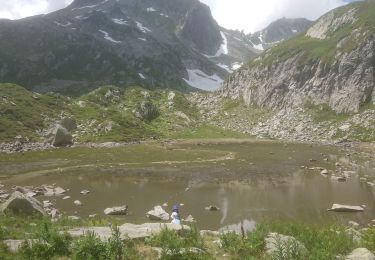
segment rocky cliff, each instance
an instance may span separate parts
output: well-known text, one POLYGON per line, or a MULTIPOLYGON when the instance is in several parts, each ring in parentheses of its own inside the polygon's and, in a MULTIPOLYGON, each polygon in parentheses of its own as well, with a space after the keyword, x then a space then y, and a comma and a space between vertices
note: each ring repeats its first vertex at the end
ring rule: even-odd
POLYGON ((326 104, 333 110, 339 113, 345 113, 358 112, 362 106, 368 103, 375 104, 374 75, 374 19, 370 12, 375 12, 375 4, 372 0, 349 5, 332 11, 320 18, 306 33, 283 43, 269 50, 262 56, 232 75, 225 83, 221 91, 221 95, 232 98, 243 98, 245 104, 268 108, 273 110, 294 107, 302 107, 306 104, 320 105, 326 104))
POLYGON ((336 139, 370 141, 375 141, 375 78, 374 74, 375 56, 374 36, 375 32, 375 2, 371 0, 353 3, 330 12, 319 19, 304 33, 277 45, 264 52, 261 56, 245 65, 226 80, 218 92, 207 95, 193 94, 190 99, 200 107, 201 114, 210 122, 217 126, 258 136, 307 141, 319 141, 336 139))

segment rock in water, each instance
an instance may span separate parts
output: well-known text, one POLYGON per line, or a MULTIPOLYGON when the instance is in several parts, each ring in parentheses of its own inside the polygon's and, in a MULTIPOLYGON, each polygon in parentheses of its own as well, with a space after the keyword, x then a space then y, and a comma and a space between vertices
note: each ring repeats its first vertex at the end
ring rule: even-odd
POLYGON ((365 248, 357 248, 351 252, 351 254, 346 257, 346 260, 375 260, 375 258, 374 254, 367 249, 365 248))
POLYGON ((169 214, 160 206, 155 206, 154 209, 149 211, 146 215, 150 220, 160 221, 161 220, 168 221, 169 219, 169 214))
POLYGON ((330 209, 328 209, 328 211, 343 212, 363 212, 364 210, 364 208, 360 206, 353 206, 347 205, 333 204, 332 208, 330 209))
POLYGON ((206 206, 205 210, 210 211, 219 211, 220 209, 220 208, 216 206, 211 205, 207 207, 206 206))
POLYGON ((20 215, 21 214, 26 215, 30 215, 37 214, 46 215, 46 213, 43 208, 43 205, 37 200, 31 197, 29 197, 21 193, 22 192, 15 191, 7 201, 2 205, 1 204, 0 211, 3 212, 10 212, 16 215, 20 215))
POLYGON ((126 215, 128 210, 128 206, 124 205, 126 206, 120 206, 116 207, 108 208, 104 210, 104 214, 109 215, 126 215))

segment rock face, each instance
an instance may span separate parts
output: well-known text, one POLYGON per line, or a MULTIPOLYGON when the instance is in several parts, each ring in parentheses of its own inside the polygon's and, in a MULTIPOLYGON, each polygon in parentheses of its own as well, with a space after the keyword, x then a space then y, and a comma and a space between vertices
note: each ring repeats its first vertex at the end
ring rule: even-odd
POLYGON ((71 134, 67 129, 62 126, 58 124, 57 125, 50 129, 47 134, 47 142, 51 144, 56 147, 68 146, 69 145, 73 144, 73 139, 71 134))
POLYGON ((247 105, 277 110, 288 108, 302 108, 307 104, 320 105, 324 104, 338 113, 351 112, 358 112, 361 106, 367 103, 375 104, 374 77, 374 42, 372 29, 363 26, 358 21, 367 8, 374 8, 375 3, 370 1, 353 4, 343 8, 342 14, 336 10, 332 11, 317 22, 306 35, 302 35, 285 42, 270 50, 247 67, 242 69, 235 73, 225 82, 221 92, 222 96, 234 99, 242 98, 247 105), (311 50, 305 48, 306 44, 317 43, 315 49, 311 50), (323 49, 327 50, 323 54, 315 55, 318 51, 323 49))
POLYGON ((375 260, 375 258, 374 254, 367 249, 365 248, 358 248, 354 250, 353 250, 350 255, 349 255, 344 259, 349 260, 375 260))
POLYGON ((332 208, 330 209, 329 210, 329 211, 342 212, 360 212, 364 211, 364 208, 360 206, 340 205, 342 204, 333 204, 332 208))
POLYGON ((108 208, 104 210, 104 214, 109 215, 126 215, 128 210, 128 206, 120 206, 116 207, 108 208))
POLYGON ((33 198, 25 195, 20 192, 16 191, 10 197, 6 202, 2 204, 0 208, 2 213, 3 212, 10 212, 17 215, 30 215, 37 214, 46 215, 46 213, 43 208, 43 206, 40 202, 33 198))
POLYGON ((213 18, 209 7, 203 4, 195 7, 189 12, 181 33, 183 38, 193 43, 199 51, 208 55, 215 55, 221 44, 223 40, 221 36, 220 30, 219 26, 213 18), (206 37, 201 37, 204 35, 206 37))
POLYGON ((147 212, 146 216, 151 220, 160 221, 160 220, 167 221, 169 220, 169 214, 160 206, 155 206, 154 209, 147 212))
POLYGON ((291 19, 286 18, 282 18, 273 22, 263 30, 248 35, 249 38, 254 47, 260 50, 264 50, 269 48, 276 44, 288 39, 306 30, 312 23, 312 22, 308 20, 303 18, 291 19))

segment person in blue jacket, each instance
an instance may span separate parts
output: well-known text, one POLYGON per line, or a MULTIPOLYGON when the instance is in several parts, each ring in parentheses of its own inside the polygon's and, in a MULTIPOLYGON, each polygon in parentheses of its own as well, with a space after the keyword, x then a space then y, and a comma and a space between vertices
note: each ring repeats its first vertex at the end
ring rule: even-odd
POLYGON ((172 208, 171 219, 172 219, 171 223, 173 224, 177 224, 180 225, 181 223, 179 211, 179 206, 176 204, 174 204, 172 208))

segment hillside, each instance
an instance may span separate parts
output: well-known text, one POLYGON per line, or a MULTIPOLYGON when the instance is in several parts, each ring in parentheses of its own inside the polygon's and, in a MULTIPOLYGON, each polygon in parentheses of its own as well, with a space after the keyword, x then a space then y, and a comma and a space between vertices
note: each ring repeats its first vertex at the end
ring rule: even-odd
POLYGON ((138 1, 126 0, 120 2, 115 0, 75 0, 71 5, 61 10, 45 15, 41 15, 18 20, 0 20, 0 82, 9 82, 24 86, 28 89, 39 92, 53 91, 78 96, 103 85, 114 84, 122 87, 137 85, 149 88, 168 88, 188 91, 197 88, 216 89, 229 73, 222 67, 231 68, 255 56, 255 52, 246 39, 233 43, 235 33, 219 26, 212 16, 209 7, 196 0, 142 0, 138 1))
POLYGON ((206 117, 214 121, 216 125, 229 129, 234 129, 259 136, 304 140, 325 140, 340 139, 365 140, 369 141, 374 140, 375 130, 374 45, 375 19, 374 21, 375 1, 361 1, 334 10, 324 15, 313 25, 306 32, 275 46, 231 75, 218 92, 210 95, 193 95, 192 100, 207 111, 206 117), (232 111, 223 111, 222 108, 229 102, 232 111))

